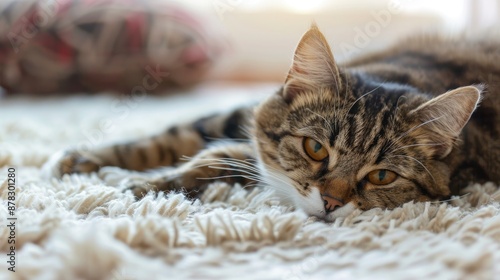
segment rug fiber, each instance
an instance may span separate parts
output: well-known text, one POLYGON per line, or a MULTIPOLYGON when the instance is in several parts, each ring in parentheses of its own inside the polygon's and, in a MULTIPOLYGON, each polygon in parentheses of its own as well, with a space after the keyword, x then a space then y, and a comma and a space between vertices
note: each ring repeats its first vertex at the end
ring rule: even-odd
POLYGON ((0 196, 2 203, 0 214, 4 226, 0 227, 0 279, 348 279, 500 279, 500 191, 493 183, 470 185, 468 194, 447 203, 409 203, 393 210, 374 209, 366 212, 357 211, 344 219, 326 223, 280 204, 270 189, 247 189, 222 183, 214 183, 199 200, 191 201, 178 192, 157 196, 150 195, 136 202, 131 195, 121 193, 94 174, 65 176, 60 180, 43 178, 39 169, 53 152, 74 145, 98 145, 106 142, 145 136, 179 120, 188 120, 215 110, 225 110, 272 92, 275 86, 267 86, 210 88, 195 89, 191 96, 152 97, 136 100, 123 96, 78 96, 41 99, 14 97, 0 101, 0 196), (8 168, 15 168, 16 188, 15 272, 9 271, 8 255, 11 245, 7 242, 11 232, 7 226, 8 168))

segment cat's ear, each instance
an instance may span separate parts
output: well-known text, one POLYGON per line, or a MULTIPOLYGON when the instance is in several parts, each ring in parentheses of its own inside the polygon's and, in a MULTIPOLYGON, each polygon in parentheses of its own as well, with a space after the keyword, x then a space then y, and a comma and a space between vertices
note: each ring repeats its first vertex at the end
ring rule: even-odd
POLYGON ((322 87, 330 86, 340 81, 339 72, 328 43, 323 35, 314 23, 309 30, 304 34, 296 49, 292 65, 285 82, 283 93, 285 100, 290 101, 296 96, 302 92, 307 91, 314 91, 322 87))
POLYGON ((428 139, 431 143, 430 147, 434 150, 434 155, 440 158, 447 156, 451 151, 456 140, 459 136, 463 128, 467 123, 481 100, 481 92, 483 88, 480 86, 467 86, 452 90, 436 97, 421 105, 409 113, 410 118, 418 120, 419 126, 416 132, 423 132, 420 136, 428 139))

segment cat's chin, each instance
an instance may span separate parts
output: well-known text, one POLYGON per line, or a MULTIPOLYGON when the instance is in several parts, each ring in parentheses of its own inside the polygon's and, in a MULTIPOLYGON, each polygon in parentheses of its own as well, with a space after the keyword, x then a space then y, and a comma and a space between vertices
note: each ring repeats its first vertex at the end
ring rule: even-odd
POLYGON ((335 219, 347 217, 349 215, 357 209, 353 203, 349 203, 343 206, 336 209, 335 211, 328 213, 324 210, 324 203, 319 192, 318 188, 312 188, 308 196, 302 196, 298 194, 294 196, 294 205, 304 211, 307 215, 311 216, 315 216, 328 222, 333 222, 335 219))
POLYGON ((332 222, 336 219, 345 217, 352 213, 356 208, 353 203, 349 203, 343 206, 338 208, 334 212, 326 213, 324 207, 324 203, 318 188, 312 187, 307 196, 301 195, 293 186, 294 184, 292 180, 282 173, 263 168, 261 167, 261 172, 264 176, 265 180, 269 186, 273 188, 283 204, 289 204, 303 211, 310 216, 315 216, 328 222, 332 222))
POLYGON ((337 219, 340 218, 345 218, 357 209, 353 203, 349 203, 339 208, 334 211, 327 214, 323 219, 328 222, 332 222, 337 219))

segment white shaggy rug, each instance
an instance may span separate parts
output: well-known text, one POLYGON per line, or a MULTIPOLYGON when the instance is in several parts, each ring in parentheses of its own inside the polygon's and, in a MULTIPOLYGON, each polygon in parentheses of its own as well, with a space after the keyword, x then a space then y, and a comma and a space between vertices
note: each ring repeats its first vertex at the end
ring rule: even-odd
POLYGON ((160 198, 147 197, 137 203, 130 195, 120 193, 93 174, 65 176, 61 181, 42 179, 39 168, 52 152, 70 145, 94 145, 113 140, 143 136, 157 131, 168 124, 219 109, 227 109, 272 92, 276 87, 268 85, 257 86, 221 87, 213 86, 194 90, 194 96, 150 97, 141 100, 112 96, 77 96, 42 99, 16 97, 0 100, 0 194, 2 202, 0 236, 0 279, 308 279, 500 279, 500 191, 492 184, 469 186, 470 195, 459 198, 450 204, 430 203, 410 203, 391 211, 376 209, 366 212, 356 212, 344 220, 326 223, 279 204, 270 190, 246 190, 237 185, 213 184, 200 201, 189 201, 181 194, 169 194, 160 198), (9 168, 16 168, 15 232, 10 231, 7 218, 11 217, 7 209, 8 189, 7 176, 9 168), (10 247, 11 239, 15 240, 15 272, 9 271, 10 247))

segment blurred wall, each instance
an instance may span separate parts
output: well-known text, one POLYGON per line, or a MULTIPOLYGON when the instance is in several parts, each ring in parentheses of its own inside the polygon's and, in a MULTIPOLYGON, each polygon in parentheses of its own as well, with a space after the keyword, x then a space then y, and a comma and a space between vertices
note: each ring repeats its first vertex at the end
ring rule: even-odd
POLYGON ((208 0, 186 0, 199 10, 212 15, 226 31, 230 42, 230 48, 227 54, 212 73, 211 79, 242 81, 283 81, 290 65, 294 50, 300 38, 314 20, 331 44, 335 58, 339 61, 343 61, 357 55, 387 46, 400 38, 417 33, 430 32, 452 33, 498 26, 500 15, 499 0, 359 0, 355 1, 343 0, 328 1, 324 0, 208 0))

